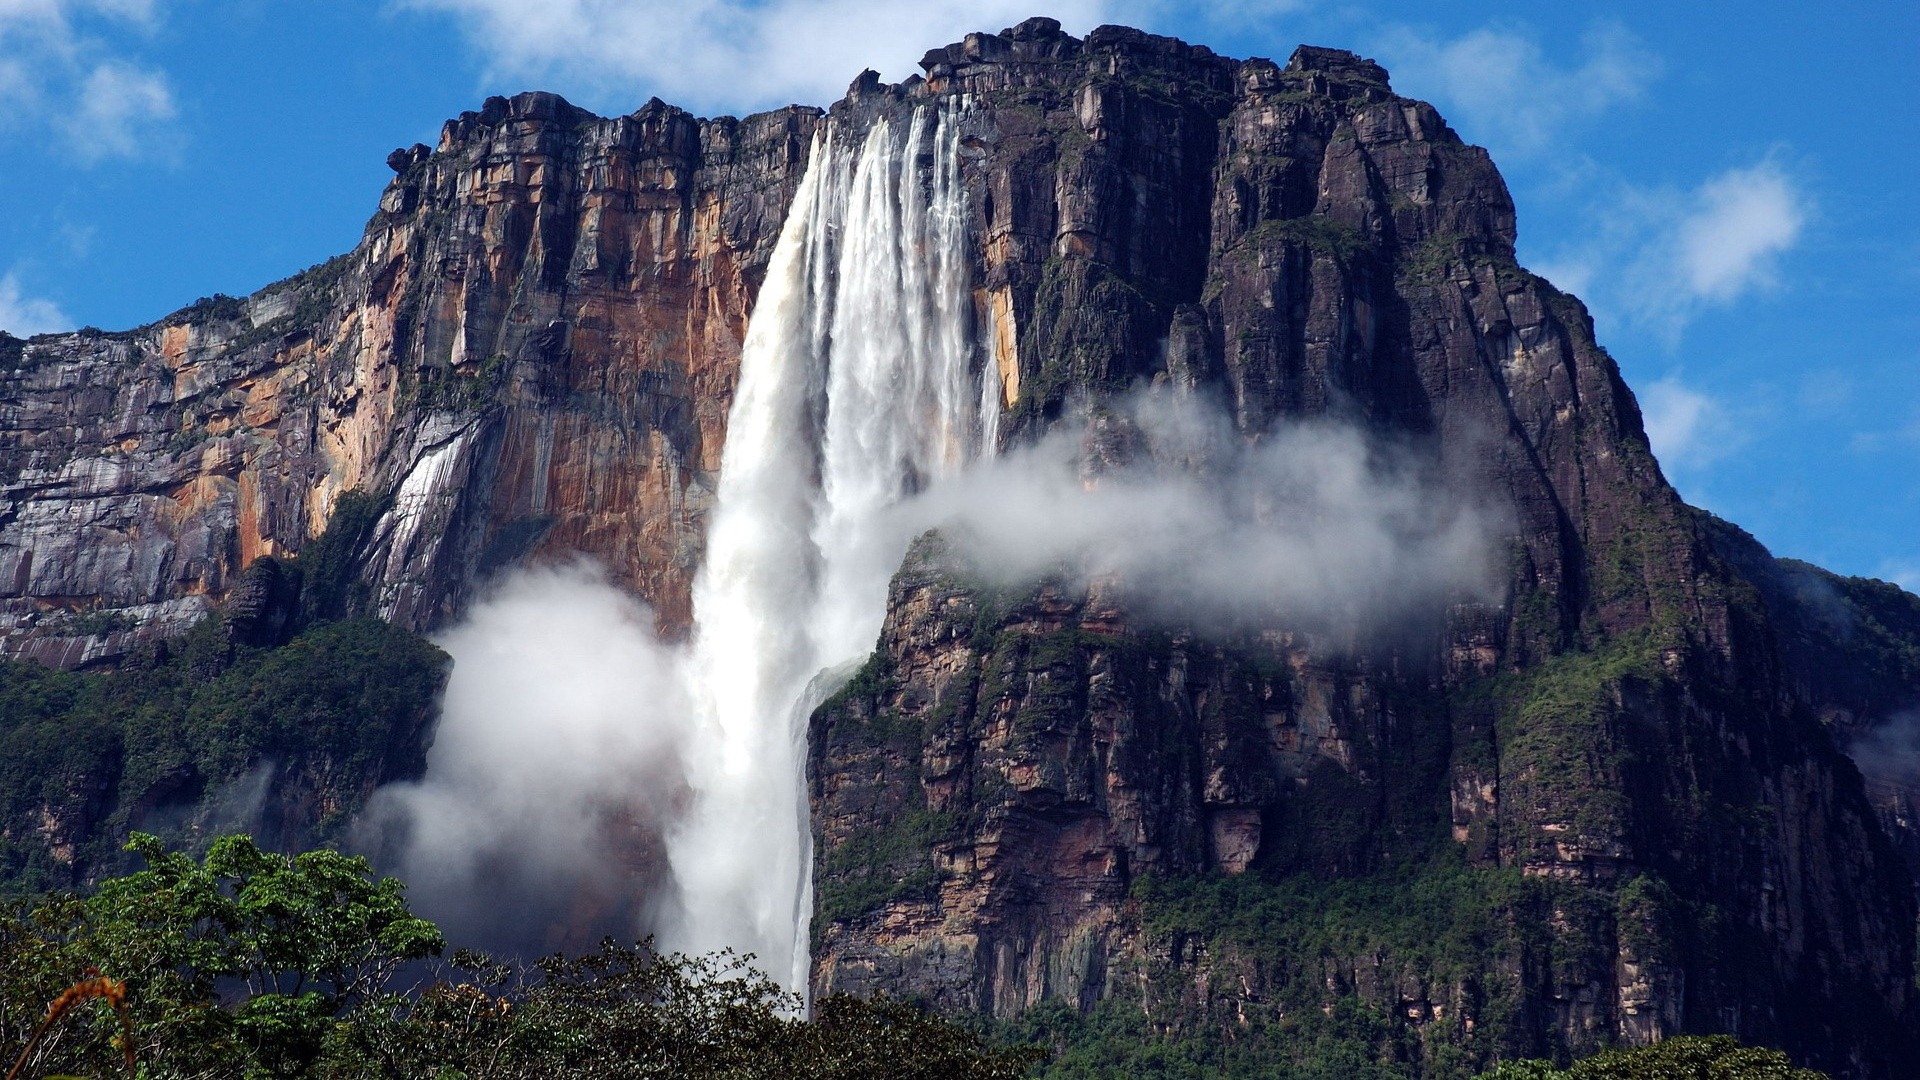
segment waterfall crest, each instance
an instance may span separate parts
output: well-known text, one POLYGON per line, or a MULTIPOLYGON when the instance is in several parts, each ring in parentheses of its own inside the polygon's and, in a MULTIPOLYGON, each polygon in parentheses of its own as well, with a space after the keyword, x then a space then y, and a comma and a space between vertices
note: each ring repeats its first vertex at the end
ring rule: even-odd
POLYGON ((688 770, 697 805, 667 842, 683 912, 664 943, 691 953, 729 947, 755 953, 768 973, 803 992, 808 981, 811 854, 804 776, 808 714, 836 676, 872 650, 885 612, 886 586, 909 540, 892 510, 917 489, 992 450, 998 435, 1000 381, 975 344, 958 143, 964 105, 921 106, 903 126, 877 118, 855 146, 835 124, 816 139, 747 330, 702 571, 693 586, 694 633, 688 671, 696 715, 688 770))

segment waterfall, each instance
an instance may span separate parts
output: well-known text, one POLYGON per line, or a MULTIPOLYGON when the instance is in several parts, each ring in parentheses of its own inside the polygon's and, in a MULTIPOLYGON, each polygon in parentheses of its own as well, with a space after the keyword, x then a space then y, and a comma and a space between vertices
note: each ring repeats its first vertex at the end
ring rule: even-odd
POLYGON ((904 125, 877 118, 855 146, 836 123, 815 138, 806 172, 781 231, 744 343, 703 567, 693 587, 694 632, 688 671, 695 702, 695 743, 687 766, 696 804, 668 844, 683 913, 664 943, 691 953, 729 947, 756 954, 765 971, 802 992, 809 974, 811 846, 804 776, 808 714, 833 683, 873 648, 885 613, 885 589, 909 542, 892 511, 918 488, 992 449, 998 433, 999 379, 975 345, 958 140, 964 105, 919 107, 904 125))

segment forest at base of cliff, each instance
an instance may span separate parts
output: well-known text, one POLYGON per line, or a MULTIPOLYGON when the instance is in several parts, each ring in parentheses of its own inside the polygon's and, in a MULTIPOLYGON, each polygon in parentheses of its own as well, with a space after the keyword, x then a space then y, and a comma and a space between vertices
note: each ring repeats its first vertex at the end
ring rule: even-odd
MULTIPOLYGON (((1672 1076, 1808 1080, 1775 1051, 1743 1050, 1728 1039, 1672 1039, 1656 1048, 1554 1064, 1458 1051, 1424 1063, 1409 1027, 1356 995, 1320 1009, 1305 997, 1243 1012, 1237 1025, 1204 1011, 1151 1008, 1146 996, 1115 995, 1085 1016, 1054 1000, 1013 1021, 933 1014, 914 1004, 833 996, 817 1004, 814 1024, 789 1023, 790 1002, 771 982, 728 957, 687 959, 608 942, 598 954, 526 964, 449 951, 436 928, 408 913, 397 882, 372 880, 367 864, 322 847, 289 860, 242 838, 212 839, 221 799, 271 756, 284 776, 323 776, 331 832, 288 830, 275 838, 286 851, 337 840, 377 778, 420 769, 434 698, 446 675, 446 656, 424 638, 368 618, 317 619, 278 645, 237 645, 231 619, 216 619, 114 671, 56 672, 23 662, 0 662, 1 809, 5 814, 5 887, 15 898, 0 925, 0 1056, 12 1060, 61 991, 94 969, 127 983, 146 1075, 420 1076, 620 1075, 1051 1077, 1138 1075, 1374 1080, 1487 1075, 1507 1080, 1636 1080, 1672 1076), (61 845, 35 828, 77 789, 95 793, 61 845), (121 847, 130 830, 157 824, 169 835, 121 847), (171 814, 168 783, 199 813, 171 814), (346 953, 359 965, 350 975, 323 969, 346 953), (1675 1071, 1687 1053, 1716 1071, 1675 1071), (168 845, 205 853, 199 864, 168 845)), ((1490 971, 1499 945, 1473 929, 1492 911, 1557 903, 1550 883, 1449 862, 1405 867, 1367 880, 1323 882, 1266 877, 1142 878, 1133 895, 1148 932, 1293 958, 1302 970, 1341 941, 1370 941, 1384 955, 1424 948, 1430 966, 1490 971)), ((117 1017, 101 1004, 61 1021, 30 1074, 113 1075, 117 1017)), ((226 819, 272 825, 275 815, 260 806, 226 808, 226 819)))
MULTIPOLYGON (((216 838, 199 860, 137 833, 128 846, 146 868, 102 883, 88 896, 50 894, 0 911, 0 1054, 16 1063, 8 1075, 271 1076, 284 1078, 433 1077, 437 1080, 567 1076, 830 1080, 859 1077, 996 1080, 1134 1075, 1276 1077, 1318 1080, 1405 1077, 1363 1039, 1317 1043, 1293 1065, 1261 1066, 1220 1056, 1232 1039, 1146 1037, 1087 1028, 1070 1035, 1039 1025, 990 1028, 942 1018, 910 1003, 836 995, 814 1003, 810 1020, 796 1019, 801 1004, 735 955, 689 958, 607 940, 596 953, 516 965, 462 950, 451 954, 439 929, 409 911, 400 882, 374 876, 365 860, 324 849, 289 857, 263 851, 246 835, 216 838)), ((1501 1062, 1483 1080, 1822 1080, 1823 1074, 1793 1067, 1784 1055, 1719 1037, 1680 1037, 1647 1048, 1603 1053, 1564 1069, 1544 1061, 1501 1062)))

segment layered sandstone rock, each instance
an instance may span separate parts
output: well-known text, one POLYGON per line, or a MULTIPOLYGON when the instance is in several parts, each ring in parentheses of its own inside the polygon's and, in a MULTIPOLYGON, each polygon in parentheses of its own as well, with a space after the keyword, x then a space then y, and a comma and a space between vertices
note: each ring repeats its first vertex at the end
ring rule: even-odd
MULTIPOLYGON (((1077 40, 1043 18, 932 51, 904 85, 860 77, 829 121, 853 129, 959 98, 980 362, 998 365, 1012 442, 1144 383, 1217 398, 1249 441, 1303 416, 1357 423, 1511 508, 1503 603, 1458 606, 1391 644, 1359 648, 1283 624, 1220 638, 1136 619, 1122 597, 1058 584, 985 591, 929 540, 896 578, 876 661, 813 720, 817 989, 887 990, 1008 1017, 1050 999, 1085 1007, 1122 995, 1237 1032, 1284 987, 1315 986, 1308 1010, 1358 999, 1408 1033, 1410 1068, 1720 1029, 1774 1042, 1866 1076, 1916 1069, 1913 894, 1896 842, 1914 804, 1897 783, 1878 818, 1841 747, 1920 699, 1920 674, 1900 660, 1920 632, 1871 588, 1833 585, 1851 609, 1809 600, 1799 572, 1680 503, 1649 452, 1637 408, 1580 304, 1514 262, 1514 207, 1493 164, 1369 60, 1307 47, 1280 66, 1109 26, 1077 40), (1152 931, 1152 880, 1365 880, 1436 862, 1455 865, 1487 928, 1490 960, 1464 975, 1417 950, 1331 945, 1290 969, 1229 935, 1152 931), (1893 644, 1866 661, 1832 636, 1871 617, 1893 644)), ((531 93, 449 122, 438 146, 395 153, 396 176, 356 251, 240 302, 217 298, 138 331, 0 341, 0 631, 6 651, 67 665, 106 661, 225 600, 255 556, 299 552, 349 489, 384 501, 358 565, 375 608, 411 628, 444 622, 493 570, 527 559, 592 554, 683 629, 746 316, 813 135, 830 115, 808 108, 705 122, 656 102, 610 121, 531 93)))
POLYGON ((804 161, 818 112, 796 108, 743 120, 704 121, 654 101, 630 116, 602 120, 547 94, 524 94, 447 123, 438 146, 395 154, 396 175, 357 250, 241 301, 217 297, 131 333, 54 335, 11 345, 0 381, 0 631, 6 651, 68 666, 113 659, 138 641, 179 630, 221 600, 254 557, 294 553, 323 529, 340 492, 363 489, 390 500, 364 564, 381 614, 416 629, 442 622, 488 571, 532 555, 587 553, 656 604, 668 631, 682 627, 743 331, 759 276, 804 161))

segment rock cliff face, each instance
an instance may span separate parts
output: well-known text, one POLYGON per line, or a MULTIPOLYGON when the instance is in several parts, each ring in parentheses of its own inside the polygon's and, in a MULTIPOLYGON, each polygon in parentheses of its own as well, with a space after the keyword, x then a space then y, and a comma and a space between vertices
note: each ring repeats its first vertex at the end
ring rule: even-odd
POLYGON ((138 641, 179 630, 222 600, 254 557, 295 551, 323 529, 339 493, 362 488, 391 500, 364 561, 380 614, 415 629, 443 621, 487 570, 533 554, 583 551, 600 559, 657 606, 667 628, 681 627, 745 322, 761 270, 804 162, 816 111, 797 109, 741 120, 702 121, 654 101, 631 116, 602 120, 547 94, 525 94, 447 123, 439 146, 395 153, 397 173, 357 250, 241 301, 214 297, 140 330, 9 340, 0 352, 0 636, 7 652, 69 666, 113 659, 138 641))
MULTIPOLYGON (((1154 1034, 1237 1038, 1357 1007, 1373 1019, 1376 1054, 1420 1075, 1457 1076, 1492 1053, 1549 1053, 1696 1030, 1733 1030, 1865 1077, 1919 1070, 1909 791, 1883 776, 1878 816, 1846 747, 1920 699, 1920 615, 1867 584, 1797 588, 1810 575, 1679 502, 1649 452, 1637 408, 1580 304, 1514 262, 1514 207, 1489 158, 1352 53, 1303 47, 1282 67, 1113 27, 1076 39, 1036 19, 927 54, 924 76, 894 87, 864 75, 829 115, 855 129, 939 98, 961 97, 977 330, 1004 388, 1004 441, 1027 439, 1141 383, 1217 396, 1249 440, 1299 417, 1336 417, 1412 447, 1511 506, 1505 602, 1449 610, 1432 630, 1358 648, 1278 625, 1221 640, 1134 617, 1121 598, 1057 583, 984 590, 929 537, 897 576, 874 662, 813 718, 811 777, 816 828, 816 988, 909 993, 1007 1018, 1054 1000, 1148 1016, 1154 1034), (1307 908, 1401 929, 1333 934, 1286 922, 1307 908), (1832 618, 1867 626, 1872 656, 1833 642, 1832 618), (1429 934, 1418 899, 1460 916, 1429 934)), ((609 121, 532 93, 449 122, 438 146, 395 153, 395 179, 356 251, 240 302, 219 297, 133 332, 0 340, 0 629, 6 651, 68 666, 102 662, 193 620, 232 591, 256 556, 299 551, 350 489, 384 500, 358 567, 379 614, 416 629, 443 622, 490 570, 530 558, 594 554, 655 605, 667 630, 682 629, 747 314, 822 112, 805 109, 705 122, 658 103, 609 121)))
POLYGON ((1476 475, 1514 508, 1506 605, 1455 609, 1431 642, 1352 650, 1284 626, 1228 643, 1136 621, 1111 599, 1053 586, 1012 598, 983 592, 928 550, 898 578, 875 663, 814 720, 817 988, 923 993, 952 1006, 1012 1016, 1054 997, 1086 1006, 1119 994, 1159 1017, 1152 1032, 1249 1031, 1249 1015, 1358 1003, 1412 1036, 1391 1052, 1411 1068, 1451 1076, 1457 1051, 1549 1053, 1712 1027, 1779 1042, 1861 1075, 1915 1068, 1912 881, 1835 738, 1915 700, 1913 672, 1863 665, 1788 608, 1776 565, 1678 501, 1649 453, 1637 408, 1580 304, 1514 263, 1512 205, 1492 164, 1423 104, 1396 97, 1379 67, 1348 54, 1303 47, 1284 68, 1115 29, 1078 41, 1035 22, 928 54, 925 84, 857 88, 835 116, 887 107, 871 100, 962 92, 976 107, 969 175, 996 342, 1018 429, 1047 425, 1068 401, 1154 380, 1218 391, 1249 439, 1293 418, 1333 415, 1397 436, 1476 475), (1287 881, 1429 877, 1457 857, 1473 882, 1517 873, 1526 901, 1492 907, 1476 961, 1451 973, 1416 947, 1362 937, 1286 962, 1198 917, 1162 883, 1241 874, 1287 881))

